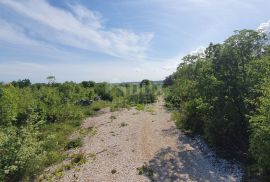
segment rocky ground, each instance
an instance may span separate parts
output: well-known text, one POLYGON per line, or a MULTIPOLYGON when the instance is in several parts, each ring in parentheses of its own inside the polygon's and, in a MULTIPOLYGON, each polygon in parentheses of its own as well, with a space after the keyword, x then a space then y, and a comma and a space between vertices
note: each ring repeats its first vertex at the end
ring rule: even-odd
POLYGON ((78 150, 88 156, 89 156, 84 164, 72 169, 64 171, 64 175, 55 181, 75 181, 108 182, 112 181, 119 182, 160 181, 164 182, 179 181, 211 181, 215 182, 222 181, 240 181, 242 174, 240 168, 236 164, 232 164, 227 161, 217 158, 213 152, 209 149, 200 137, 190 138, 177 129, 172 121, 170 121, 170 113, 164 108, 162 99, 155 104, 150 106, 144 111, 138 111, 134 109, 127 110, 127 109, 115 112, 106 111, 102 114, 87 119, 83 125, 84 128, 95 127, 96 131, 96 135, 85 135, 83 147, 71 152, 78 152, 78 150))

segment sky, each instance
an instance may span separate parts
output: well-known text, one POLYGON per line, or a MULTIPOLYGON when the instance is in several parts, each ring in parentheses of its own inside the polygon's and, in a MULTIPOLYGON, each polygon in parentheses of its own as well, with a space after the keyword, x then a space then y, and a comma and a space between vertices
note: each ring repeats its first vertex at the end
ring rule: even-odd
POLYGON ((57 82, 70 81, 79 82, 85 80, 113 82, 139 81, 143 79, 162 80, 175 71, 183 56, 200 51, 211 43, 221 43, 232 34, 234 30, 249 29, 258 29, 269 30, 270 22, 270 0, 75 0, 0 0, 0 81, 8 82, 14 80, 28 78, 33 82, 46 82, 47 75, 55 75, 57 82))

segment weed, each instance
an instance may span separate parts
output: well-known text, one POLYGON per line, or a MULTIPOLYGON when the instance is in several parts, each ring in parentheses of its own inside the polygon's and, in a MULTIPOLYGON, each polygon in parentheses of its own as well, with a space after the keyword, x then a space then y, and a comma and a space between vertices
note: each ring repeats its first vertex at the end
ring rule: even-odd
POLYGON ((137 104, 135 108, 139 111, 143 111, 145 108, 146 107, 142 104, 137 104))
POLYGON ((137 168, 138 174, 141 175, 145 175, 151 177, 152 177, 154 172, 146 163, 141 167, 137 168))
POLYGON ((65 150, 67 150, 80 147, 82 146, 83 142, 82 143, 82 138, 78 138, 74 139, 68 142, 66 146, 65 145, 65 150))
POLYGON ((66 164, 63 166, 65 170, 71 170, 72 166, 71 164, 66 164))
POLYGON ((79 131, 80 134, 84 136, 89 135, 93 136, 96 135, 97 131, 96 127, 94 126, 87 128, 81 128, 79 131))
POLYGON ((86 158, 84 154, 83 153, 80 153, 72 155, 71 164, 74 165, 81 165, 85 163, 86 162, 86 158))

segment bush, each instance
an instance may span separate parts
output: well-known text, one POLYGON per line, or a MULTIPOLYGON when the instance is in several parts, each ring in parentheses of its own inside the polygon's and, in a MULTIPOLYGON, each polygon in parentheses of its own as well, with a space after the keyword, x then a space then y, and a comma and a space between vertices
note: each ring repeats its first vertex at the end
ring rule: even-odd
POLYGON ((98 102, 94 102, 91 106, 91 109, 95 111, 98 111, 105 107, 105 103, 101 101, 96 101, 98 102))
POLYGON ((269 174, 270 164, 269 156, 270 144, 270 125, 269 121, 270 105, 269 93, 270 61, 270 47, 267 35, 251 30, 242 30, 237 32, 226 40, 221 44, 210 44, 203 54, 193 55, 188 55, 183 58, 183 62, 178 66, 177 71, 166 79, 166 105, 172 108, 177 112, 177 125, 196 134, 202 134, 208 143, 221 154, 225 154, 225 157, 235 158, 246 162, 249 150, 255 160, 259 170, 269 174))
POLYGON ((17 97, 14 92, 16 90, 11 87, 10 89, 6 88, 0 88, 0 126, 2 125, 7 126, 12 124, 12 121, 15 121, 17 114, 17 97))
MULTIPOLYGON (((82 146, 82 139, 78 138, 74 140, 68 141, 69 135, 73 132, 78 129, 81 137, 83 137, 87 134, 95 135, 96 131, 95 127, 87 129, 79 129, 81 123, 81 119, 98 111, 108 105, 103 101, 119 101, 111 103, 112 109, 116 109, 125 107, 129 107, 128 97, 139 90, 142 92, 141 98, 134 101, 135 103, 140 102, 152 102, 153 100, 148 95, 155 94, 156 87, 149 89, 143 88, 139 89, 139 86, 130 84, 122 85, 110 85, 106 83, 96 84, 92 82, 84 82, 78 85, 74 82, 55 83, 55 77, 49 77, 49 84, 41 83, 31 84, 30 80, 15 81, 13 84, 0 84, 0 177, 0 181, 34 181, 41 171, 48 166, 66 159, 67 155, 63 153, 63 149, 70 149, 82 146), (85 106, 80 106, 77 101, 86 101, 95 100, 92 104, 85 106), (129 87, 128 93, 123 91, 129 87)), ((85 162, 85 157, 82 155, 73 156, 73 164, 79 164, 85 162)))
POLYGON ((270 157, 269 153, 270 149, 270 87, 269 82, 267 82, 261 87, 263 94, 259 100, 259 106, 257 110, 257 113, 252 116, 250 120, 251 125, 252 129, 252 133, 250 137, 250 150, 255 159, 256 159, 259 169, 261 169, 264 174, 270 174, 270 157))
POLYGON ((0 149, 1 153, 0 164, 0 180, 11 181, 17 181, 20 179, 27 179, 32 178, 42 169, 45 158, 45 153, 42 149, 42 142, 38 140, 39 132, 35 129, 35 125, 33 125, 31 120, 27 121, 27 125, 22 128, 17 128, 13 126, 7 127, 3 129, 1 127, 0 134, 0 149))

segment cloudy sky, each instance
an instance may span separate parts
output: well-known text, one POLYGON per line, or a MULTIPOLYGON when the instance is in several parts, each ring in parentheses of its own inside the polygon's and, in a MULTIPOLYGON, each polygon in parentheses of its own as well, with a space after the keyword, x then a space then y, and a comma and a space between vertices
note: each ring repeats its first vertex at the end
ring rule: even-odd
POLYGON ((59 82, 70 80, 77 81, 88 80, 113 82, 128 81, 138 81, 146 78, 154 80, 160 80, 173 72, 185 54, 195 51, 207 46, 211 42, 217 43, 222 41, 232 34, 234 30, 247 29, 269 29, 270 21, 270 0, 134 0, 22 0, 0 0, 0 81, 8 81, 26 78, 30 78, 33 82, 45 82, 48 75, 55 75, 59 82))

